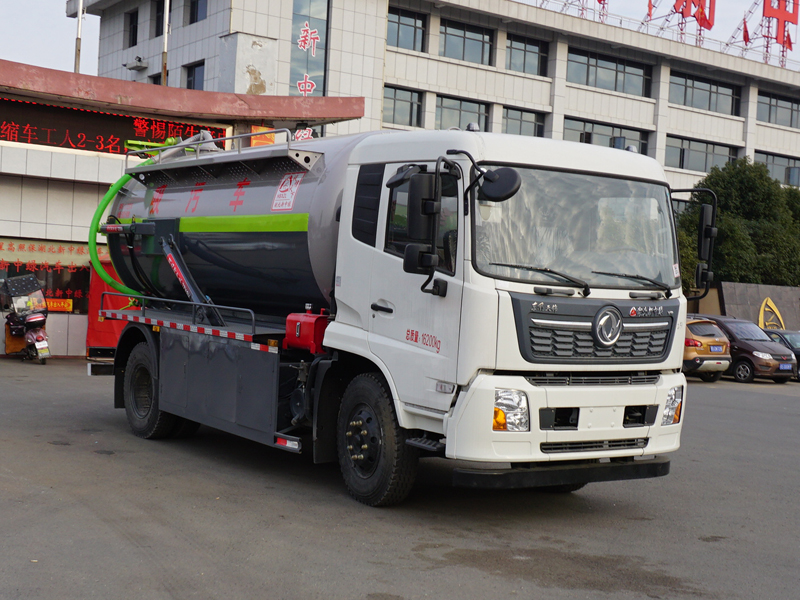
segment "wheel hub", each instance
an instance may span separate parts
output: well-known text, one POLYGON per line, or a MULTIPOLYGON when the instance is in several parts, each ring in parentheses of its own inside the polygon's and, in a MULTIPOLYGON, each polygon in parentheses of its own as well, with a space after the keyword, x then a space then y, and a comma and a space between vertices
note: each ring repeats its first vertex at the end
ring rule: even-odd
POLYGON ((349 418, 345 434, 346 438, 347 450, 354 472, 365 478, 371 476, 377 467, 382 445, 381 431, 377 419, 372 411, 365 405, 359 405, 354 409, 349 418))
POLYGON ((151 408, 153 399, 153 383, 149 371, 140 365, 133 374, 131 386, 132 390, 133 407, 138 416, 143 418, 147 416, 151 408))

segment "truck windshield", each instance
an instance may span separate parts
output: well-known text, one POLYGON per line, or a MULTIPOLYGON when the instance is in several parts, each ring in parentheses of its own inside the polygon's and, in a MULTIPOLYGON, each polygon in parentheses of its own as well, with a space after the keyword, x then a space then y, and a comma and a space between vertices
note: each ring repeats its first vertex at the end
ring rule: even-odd
POLYGON ((517 167, 523 183, 514 197, 502 202, 490 202, 477 195, 477 207, 473 212, 475 268, 484 275, 516 281, 575 286, 574 278, 594 287, 659 289, 667 286, 673 289, 679 285, 679 273, 668 187, 659 184, 601 176, 517 167))

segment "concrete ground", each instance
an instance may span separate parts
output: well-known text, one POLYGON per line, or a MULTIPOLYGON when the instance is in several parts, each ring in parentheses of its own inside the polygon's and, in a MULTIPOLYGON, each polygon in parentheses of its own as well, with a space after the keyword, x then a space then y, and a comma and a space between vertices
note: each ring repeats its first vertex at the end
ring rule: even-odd
POLYGON ((391 509, 370 509, 349 498, 335 465, 312 465, 310 460, 204 428, 189 440, 145 441, 130 434, 123 411, 112 408, 112 378, 87 378, 84 360, 51 358, 46 366, 0 358, 0 599, 290 599, 545 598, 549 599, 688 598, 795 598, 800 580, 800 518, 798 512, 800 437, 800 384, 690 382, 682 449, 674 455, 671 475, 657 480, 595 484, 567 496, 525 491, 487 492, 454 489, 448 484, 452 463, 439 459, 423 460, 417 485, 407 503, 391 509))

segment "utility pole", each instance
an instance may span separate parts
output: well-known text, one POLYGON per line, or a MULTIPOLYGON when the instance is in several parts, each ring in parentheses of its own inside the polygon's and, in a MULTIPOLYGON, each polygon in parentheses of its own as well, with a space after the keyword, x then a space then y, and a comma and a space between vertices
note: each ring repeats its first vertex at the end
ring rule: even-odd
POLYGON ((162 69, 161 82, 162 86, 167 86, 167 54, 168 44, 170 5, 170 0, 164 0, 163 31, 164 41, 163 39, 162 62, 162 69))
POLYGON ((84 7, 84 0, 79 0, 77 19, 78 22, 77 27, 77 34, 75 48, 74 73, 80 73, 80 61, 81 47, 82 27, 84 7))

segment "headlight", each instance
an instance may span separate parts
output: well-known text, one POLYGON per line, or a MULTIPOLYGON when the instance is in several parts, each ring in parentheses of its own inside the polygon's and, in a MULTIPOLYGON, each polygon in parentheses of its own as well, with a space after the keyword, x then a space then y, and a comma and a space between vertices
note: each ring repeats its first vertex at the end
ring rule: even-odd
POLYGON ((524 391, 503 389, 496 389, 495 394, 493 424, 493 430, 498 431, 525 432, 530 431, 529 408, 527 396, 524 391))
POLYGON ((766 360, 770 360, 773 358, 771 354, 755 351, 754 350, 753 355, 759 358, 766 360))
POLYGON ((668 392, 665 407, 663 412, 661 426, 680 423, 683 394, 683 386, 672 387, 668 392))

